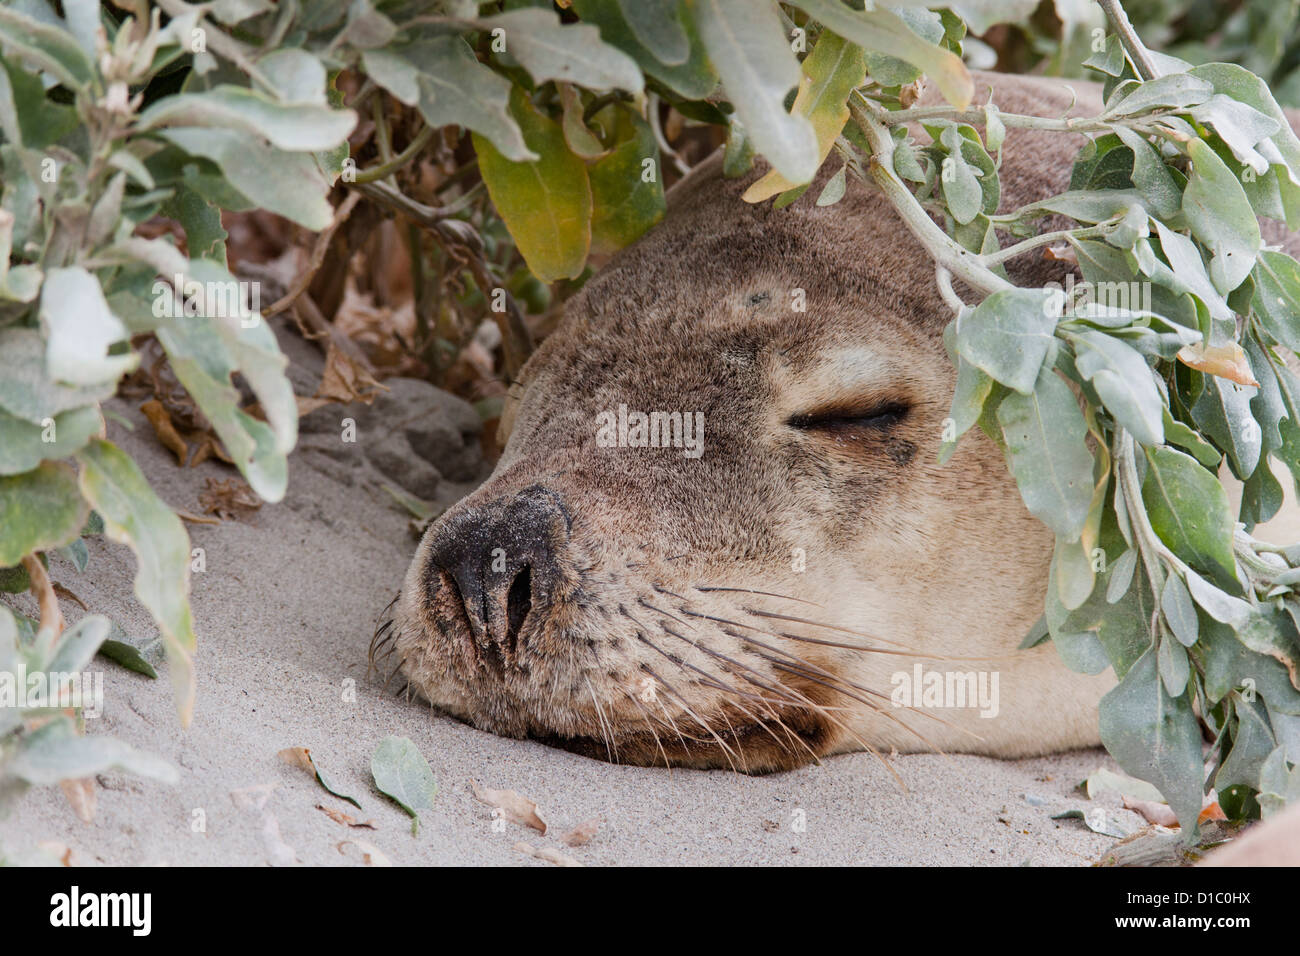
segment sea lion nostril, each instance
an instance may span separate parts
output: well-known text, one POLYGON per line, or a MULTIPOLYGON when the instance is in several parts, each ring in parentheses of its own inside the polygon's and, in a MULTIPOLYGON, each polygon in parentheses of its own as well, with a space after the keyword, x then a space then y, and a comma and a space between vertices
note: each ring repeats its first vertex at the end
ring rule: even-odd
POLYGON ((510 588, 507 598, 507 648, 512 654, 515 650, 519 632, 531 609, 531 568, 526 564, 515 578, 510 588))
POLYGON ((525 621, 551 609, 553 588, 563 576, 559 571, 567 549, 570 521, 560 497, 555 492, 535 484, 515 494, 463 511, 436 528, 429 544, 428 567, 445 573, 452 583, 441 599, 460 603, 473 640, 483 648, 491 645, 507 658, 514 657, 525 621))

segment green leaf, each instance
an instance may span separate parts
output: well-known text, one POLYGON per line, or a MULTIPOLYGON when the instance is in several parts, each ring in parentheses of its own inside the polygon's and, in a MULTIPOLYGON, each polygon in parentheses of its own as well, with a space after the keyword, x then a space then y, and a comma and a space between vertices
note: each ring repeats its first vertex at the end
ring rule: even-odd
POLYGON ((156 638, 141 642, 127 634, 116 622, 112 622, 108 637, 100 646, 98 651, 99 655, 112 661, 127 669, 153 679, 158 677, 155 665, 161 659, 164 649, 162 641, 156 638))
POLYGON ((727 93, 757 150, 791 183, 805 183, 812 179, 818 167, 818 146, 814 128, 805 116, 787 114, 784 103, 787 92, 800 83, 800 68, 786 40, 775 7, 765 4, 754 5, 746 0, 697 0, 694 6, 695 19, 709 56, 722 78, 727 93))
POLYGON ((1203 766, 1199 723, 1186 696, 1170 697, 1157 673, 1155 650, 1151 649, 1144 654, 1124 676, 1120 683, 1103 697, 1100 706, 1099 727, 1103 745, 1124 771, 1157 787, 1176 814, 1187 838, 1193 838, 1202 804, 1201 789, 1203 766))
POLYGON ((1060 377, 1049 369, 1043 369, 1033 392, 1027 396, 1012 392, 999 405, 997 416, 1008 452, 1010 468, 1029 511, 1066 541, 1077 541, 1082 531, 1091 505, 1093 461, 1085 443, 1087 427, 1074 394, 1060 377))
POLYGON ((1141 84, 1104 112, 1106 116, 1130 116, 1156 108, 1186 108, 1204 102, 1214 94, 1214 88, 1211 82, 1186 73, 1166 75, 1141 84))
POLYGON ((1196 641, 1198 634, 1198 618, 1195 606, 1185 584, 1177 574, 1171 573, 1166 580, 1161 599, 1161 609, 1166 621, 1177 640, 1185 647, 1191 647, 1196 641))
POLYGON ((1193 373, 1192 417, 1200 432, 1211 439, 1226 452, 1234 473, 1243 480, 1253 474, 1259 462, 1262 449, 1262 431, 1255 419, 1251 404, 1255 390, 1215 376, 1193 373))
POLYGON ((103 433, 104 422, 96 407, 88 406, 65 412, 48 420, 47 426, 35 425, 0 409, 0 475, 15 475, 32 470, 43 460, 53 460, 67 457, 85 444, 91 436, 103 433))
POLYGON ((173 784, 179 782, 179 774, 175 767, 160 757, 139 751, 120 741, 102 736, 78 736, 71 720, 65 718, 49 722, 24 737, 22 747, 6 766, 8 772, 32 785, 53 785, 63 780, 92 776, 113 768, 173 784))
POLYGON ((1260 791, 1260 775, 1264 762, 1276 747, 1273 731, 1269 725, 1264 707, 1260 702, 1237 701, 1235 712, 1238 718, 1231 750, 1223 760, 1214 778, 1215 791, 1221 792, 1235 785, 1242 785, 1260 791))
POLYGON ((413 819, 413 832, 418 826, 418 810, 432 808, 437 786, 430 767, 410 738, 390 736, 380 742, 371 759, 371 771, 376 787, 396 802, 413 819))
POLYGON ((1047 290, 1015 288, 996 292, 986 298, 969 314, 962 317, 957 329, 957 351, 962 357, 997 381, 1024 395, 1033 391, 1048 351, 1052 346, 1057 319, 1050 306, 1051 300, 1047 290))
POLYGON ((1186 650, 1177 642, 1165 636, 1159 641, 1157 657, 1158 670, 1165 690, 1172 697, 1178 697, 1186 689, 1190 674, 1190 666, 1186 650))
POLYGON ((1090 382, 1107 409, 1119 425, 1128 429, 1142 445, 1161 445, 1164 441, 1163 422, 1164 403, 1156 386, 1152 371, 1141 354, 1117 338, 1099 331, 1082 331, 1067 333, 1067 338, 1075 346, 1077 371, 1084 379, 1090 382))
POLYGON ((89 386, 108 381, 114 382, 138 364, 138 356, 133 353, 110 354, 110 347, 129 338, 126 327, 109 309, 98 280, 90 273, 79 267, 49 269, 42 290, 39 316, 46 335, 46 366, 52 378, 74 385, 89 386))
POLYGON ((883 53, 911 64, 921 70, 931 78, 947 100, 959 109, 968 107, 975 91, 969 72, 956 54, 940 45, 926 41, 916 34, 895 11, 878 8, 867 11, 854 10, 837 0, 794 0, 793 5, 802 9, 827 28, 866 50, 883 53))
POLYGON ((180 519, 154 493, 136 464, 121 450, 107 441, 96 440, 78 453, 81 492, 102 517, 107 537, 116 542, 129 545, 137 557, 138 568, 133 588, 138 599, 152 614, 166 643, 170 675, 182 726, 188 726, 193 713, 195 682, 192 657, 196 642, 189 603, 190 543, 180 519))
POLYGON ((1115 133, 1133 153, 1132 183, 1157 217, 1168 220, 1177 215, 1181 207, 1182 193, 1157 149, 1139 133, 1130 127, 1119 125, 1114 128, 1115 133))
POLYGON ((193 259, 210 259, 224 266, 227 260, 225 240, 229 237, 221 222, 221 209, 191 188, 182 185, 162 207, 159 214, 176 220, 186 232, 186 244, 189 257, 193 259))
POLYGON ((538 84, 553 80, 573 83, 595 90, 621 89, 634 94, 643 91, 643 80, 640 68, 628 54, 602 41, 598 28, 585 24, 562 24, 556 11, 537 8, 525 8, 504 13, 478 21, 480 27, 488 32, 503 29, 506 49, 529 73, 538 84))
MULTIPOLYGON (((865 63, 861 49, 828 31, 818 39, 812 51, 804 60, 801 67, 804 77, 792 108, 793 114, 806 116, 814 129, 818 144, 818 163, 824 162, 849 117, 847 102, 850 92, 864 81, 865 63)), ((773 169, 750 186, 741 197, 748 202, 759 202, 790 189, 797 185, 773 169)))
POLYGON ((1195 568, 1230 586, 1236 584, 1235 560, 1233 554, 1234 522, 1225 491, 1215 475, 1205 469, 1192 458, 1167 446, 1146 449, 1148 468, 1142 487, 1142 495, 1153 529, 1168 547, 1195 568))
POLYGON ((71 33, 59 26, 36 19, 8 6, 0 6, 0 38, 9 50, 15 50, 74 92, 96 82, 97 74, 90 59, 71 33))
POLYGON ((586 165, 569 150, 560 126, 537 111, 517 87, 512 93, 511 107, 529 149, 540 158, 531 162, 513 162, 498 152, 490 142, 476 133, 473 137, 482 176, 496 209, 505 223, 531 271, 542 281, 577 277, 584 268, 591 240, 592 193, 586 165))
POLYGON ((956 384, 949 414, 952 424, 951 438, 946 430, 940 447, 939 464, 945 464, 956 449, 958 440, 979 420, 986 400, 991 392, 994 384, 993 380, 973 365, 958 356, 957 361, 958 366, 956 384))
POLYGON ((1285 114, 1274 98, 1265 81, 1240 65, 1232 63, 1210 63, 1194 67, 1188 72, 1211 83, 1216 91, 1254 108, 1277 122, 1279 130, 1271 139, 1290 171, 1290 181, 1300 184, 1300 138, 1294 133, 1285 114))
POLYGON ((218 166, 229 183, 255 205, 288 218, 312 231, 324 230, 332 221, 333 210, 326 198, 329 186, 311 154, 278 150, 234 130, 192 127, 177 127, 160 130, 159 134, 191 155, 210 160, 218 166))
MULTIPOLYGON (((701 100, 714 90, 717 84, 717 76, 707 57, 694 17, 685 12, 684 0, 678 0, 674 5, 689 42, 689 55, 685 62, 678 64, 666 63, 638 39, 621 9, 622 5, 614 0, 573 0, 572 7, 583 21, 592 23, 599 28, 602 38, 633 57, 645 73, 687 100, 701 100)), ((635 6, 638 0, 630 0, 635 6)))
POLYGON ((144 110, 137 119, 141 131, 169 127, 206 127, 231 132, 240 131, 266 140, 276 148, 291 152, 327 150, 346 140, 358 121, 356 113, 349 109, 335 110, 324 104, 297 103, 291 105, 277 102, 269 96, 256 90, 228 85, 222 85, 200 93, 180 93, 162 98, 144 110))
POLYGON ((1260 253, 1252 275, 1256 284, 1252 304, 1261 325, 1276 341, 1294 350, 1300 349, 1300 264, 1291 256, 1281 252, 1265 250, 1260 253))
POLYGON ((1193 164, 1193 172, 1184 191, 1182 210, 1194 236, 1214 254, 1210 264, 1210 277, 1219 293, 1226 295, 1242 283, 1253 269, 1262 240, 1258 221, 1239 179, 1203 140, 1192 140, 1187 145, 1193 164))
POLYGON ((618 0, 619 9, 639 41, 663 64, 678 65, 687 61, 690 51, 690 42, 683 25, 681 4, 674 0, 618 0))
POLYGON ((432 126, 461 125, 487 138, 502 155, 514 161, 536 160, 537 156, 528 149, 518 125, 510 113, 511 83, 477 60, 463 37, 446 36, 378 50, 367 51, 362 58, 368 73, 379 83, 408 105, 417 105, 423 118, 432 126))
POLYGON ((0 478, 0 567, 16 566, 27 554, 61 547, 76 538, 90 511, 77 487, 76 475, 67 464, 48 461, 25 473, 0 478))
POLYGON ((593 251, 612 252, 629 245, 662 219, 666 211, 659 153, 652 129, 639 115, 619 105, 611 105, 597 114, 597 118, 607 129, 614 149, 588 167, 593 206, 591 226, 591 243, 593 251))
POLYGON ((1223 457, 1221 452, 1185 424, 1172 418, 1167 408, 1162 409, 1164 435, 1167 441, 1180 447, 1191 454, 1206 468, 1217 471, 1223 457))

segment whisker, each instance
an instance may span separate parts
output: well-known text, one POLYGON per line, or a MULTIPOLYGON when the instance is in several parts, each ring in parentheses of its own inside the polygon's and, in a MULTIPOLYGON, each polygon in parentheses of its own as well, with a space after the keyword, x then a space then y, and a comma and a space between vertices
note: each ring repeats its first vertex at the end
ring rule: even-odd
POLYGON ((696 585, 693 589, 700 592, 719 592, 746 593, 771 597, 792 601, 818 607, 825 607, 819 603, 796 597, 773 592, 737 587, 711 586, 702 586, 696 585))

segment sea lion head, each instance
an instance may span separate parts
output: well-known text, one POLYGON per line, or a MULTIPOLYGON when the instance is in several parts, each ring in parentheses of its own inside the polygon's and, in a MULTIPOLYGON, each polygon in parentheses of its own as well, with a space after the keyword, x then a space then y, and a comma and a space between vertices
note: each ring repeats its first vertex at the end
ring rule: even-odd
POLYGON ((565 318, 526 364, 503 416, 504 452, 490 479, 431 525, 420 544, 381 644, 417 693, 449 714, 496 734, 533 738, 614 762, 771 771, 844 750, 955 750, 1014 755, 1095 743, 1096 685, 1065 671, 1049 647, 1015 650, 1040 613, 1053 539, 1024 508, 998 447, 975 427, 944 466, 937 461, 956 376, 942 340, 951 313, 934 290, 932 261, 875 190, 854 182, 838 205, 817 207, 818 185, 787 209, 744 203, 739 195, 752 179, 727 180, 715 158, 674 188, 666 221, 613 259, 567 305, 565 318), (918 675, 917 667, 997 675, 995 715, 975 706, 931 712, 897 702, 897 674, 918 675))

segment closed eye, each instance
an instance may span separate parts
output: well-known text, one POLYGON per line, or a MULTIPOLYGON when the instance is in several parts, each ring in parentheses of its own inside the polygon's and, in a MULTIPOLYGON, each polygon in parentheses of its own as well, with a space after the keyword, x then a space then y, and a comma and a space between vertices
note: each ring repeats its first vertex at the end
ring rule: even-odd
POLYGON ((867 429, 881 431, 886 430, 903 421, 911 407, 901 402, 888 402, 862 409, 858 408, 828 409, 811 413, 797 414, 786 420, 790 427, 806 431, 838 431, 867 429))

